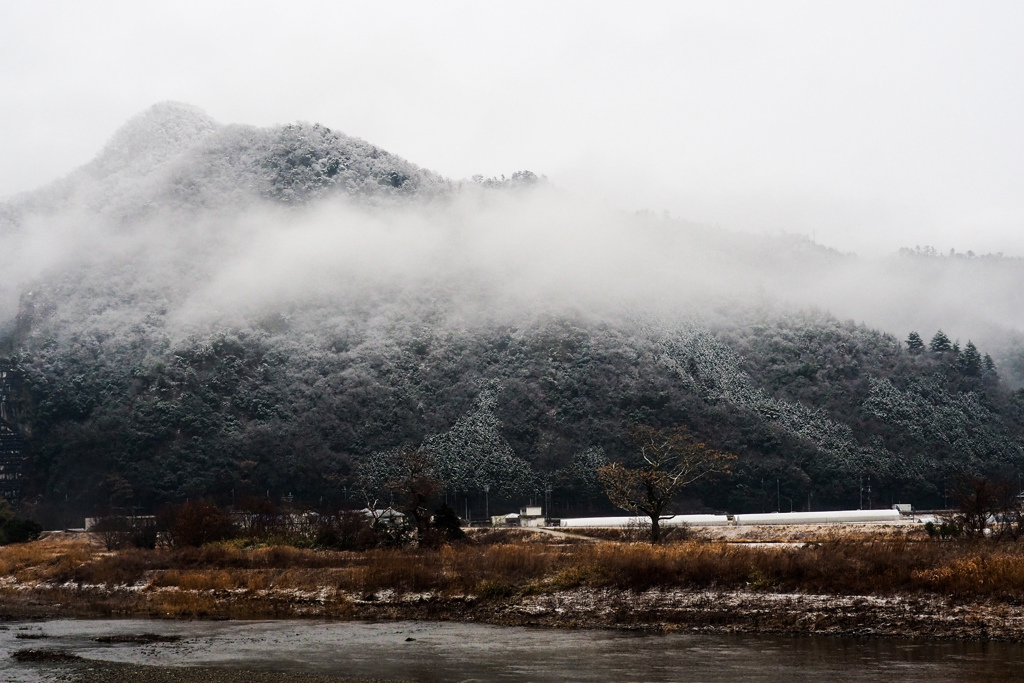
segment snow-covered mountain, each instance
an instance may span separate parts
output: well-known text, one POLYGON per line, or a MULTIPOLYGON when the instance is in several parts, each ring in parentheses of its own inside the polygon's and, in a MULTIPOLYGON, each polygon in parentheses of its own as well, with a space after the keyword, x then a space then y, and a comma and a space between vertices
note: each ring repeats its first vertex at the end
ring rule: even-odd
POLYGON ((587 204, 526 172, 509 179, 451 181, 367 143, 313 123, 261 128, 219 124, 194 107, 165 102, 128 121, 94 160, 63 179, 0 204, 0 360, 16 372, 18 425, 29 441, 23 498, 42 506, 66 496, 84 509, 108 503, 150 506, 183 497, 269 490, 313 499, 348 491, 351 469, 374 453, 406 444, 442 444, 462 495, 476 495, 481 471, 494 479, 494 495, 514 498, 551 484, 565 505, 599 505, 584 463, 627 456, 630 424, 688 425, 701 437, 741 456, 734 477, 695 488, 690 505, 759 510, 775 500, 777 480, 795 497, 849 506, 865 475, 887 496, 934 505, 944 480, 963 471, 1016 470, 1024 465, 1024 399, 1011 391, 1024 376, 1012 345, 1024 324, 1024 265, 1017 259, 909 251, 876 261, 838 252, 799 236, 746 235, 645 213, 625 213, 587 204), (958 350, 909 352, 901 340, 913 329, 928 339, 940 327, 961 342, 958 350), (964 362, 968 339, 995 358, 994 367, 964 362))

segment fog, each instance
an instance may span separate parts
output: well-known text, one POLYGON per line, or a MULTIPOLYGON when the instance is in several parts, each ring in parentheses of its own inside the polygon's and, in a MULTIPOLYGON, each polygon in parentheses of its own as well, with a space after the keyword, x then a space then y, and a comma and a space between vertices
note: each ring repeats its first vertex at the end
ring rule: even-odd
POLYGON ((334 200, 296 212, 263 211, 239 220, 247 239, 232 246, 203 282, 197 283, 176 313, 178 321, 223 321, 225 317, 295 306, 371 290, 412 292, 450 298, 460 310, 502 324, 526 315, 575 313, 596 317, 634 315, 673 317, 695 315, 712 321, 770 311, 818 309, 904 337, 913 329, 928 337, 941 328, 954 338, 1002 346, 1024 329, 1024 262, 996 257, 909 254, 870 258, 832 251, 800 236, 750 236, 646 214, 628 214, 601 208, 550 185, 518 190, 484 190, 468 186, 443 204, 414 202, 408 205, 364 207, 334 200))
POLYGON ((817 309, 893 333, 902 340, 913 329, 928 338, 940 327, 952 337, 1002 348, 1024 330, 1024 263, 1005 257, 921 253, 871 257, 839 252, 799 235, 755 235, 682 221, 665 214, 619 211, 550 181, 445 184, 426 175, 422 191, 406 196, 328 193, 297 205, 271 201, 250 188, 258 184, 244 167, 220 162, 272 132, 215 126, 193 108, 166 105, 132 120, 96 161, 58 182, 4 204, 3 248, 0 252, 0 314, 9 322, 25 292, 48 292, 45 297, 69 303, 57 312, 72 324, 113 325, 158 314, 176 337, 214 328, 242 327, 273 312, 292 316, 307 309, 438 305, 453 324, 512 324, 540 315, 575 315, 594 319, 701 317, 713 324, 779 311, 817 309), (154 119, 175 134, 151 139, 154 119), (186 132, 191 124, 204 132, 193 139, 186 132), (218 195, 203 188, 233 188, 218 195))
POLYGON ((882 256, 916 244, 1024 256, 1024 127, 1024 10, 1019 3, 888 2, 818 3, 790 0, 775 2, 566 2, 337 4, 297 0, 286 8, 260 0, 211 4, 187 0, 160 6, 110 0, 101 12, 80 2, 52 1, 0 5, 0 198, 32 189, 86 162, 125 119, 154 102, 173 98, 198 104, 218 119, 267 126, 297 120, 319 121, 373 142, 453 179, 529 168, 591 203, 628 212, 643 209, 755 235, 792 233, 866 256, 882 256))

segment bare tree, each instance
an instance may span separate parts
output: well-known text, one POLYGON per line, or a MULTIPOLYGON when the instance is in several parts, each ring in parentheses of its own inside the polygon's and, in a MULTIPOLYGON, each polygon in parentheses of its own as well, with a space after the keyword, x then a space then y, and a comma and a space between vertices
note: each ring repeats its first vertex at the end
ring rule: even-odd
POLYGON ((985 536, 996 513, 1002 506, 1005 495, 1001 486, 989 479, 982 477, 965 477, 958 483, 956 491, 956 498, 958 505, 956 519, 965 535, 977 538, 985 536))
POLYGON ((1005 479, 971 476, 960 479, 956 488, 957 509, 951 522, 966 536, 976 538, 988 536, 995 540, 1004 540, 1017 541, 1024 535, 1024 503, 1016 493, 1015 487, 1005 479))
POLYGON ((395 509, 404 514, 411 524, 418 541, 427 533, 430 518, 428 506, 437 496, 441 488, 437 473, 437 460, 433 451, 427 448, 407 445, 399 448, 374 454, 360 465, 358 474, 360 485, 366 495, 372 515, 375 505, 369 502, 372 495, 385 495, 390 498, 395 509))
POLYGON ((632 431, 640 465, 633 469, 617 463, 598 468, 598 475, 608 497, 618 507, 650 518, 650 541, 656 545, 661 539, 660 521, 666 518, 669 507, 678 493, 687 486, 712 473, 729 471, 729 465, 736 457, 720 452, 693 438, 686 426, 660 430, 640 425, 632 431))
POLYGON ((132 534, 132 529, 129 519, 121 515, 109 515, 100 519, 91 527, 91 531, 102 541, 106 550, 111 551, 122 549, 127 545, 132 534))

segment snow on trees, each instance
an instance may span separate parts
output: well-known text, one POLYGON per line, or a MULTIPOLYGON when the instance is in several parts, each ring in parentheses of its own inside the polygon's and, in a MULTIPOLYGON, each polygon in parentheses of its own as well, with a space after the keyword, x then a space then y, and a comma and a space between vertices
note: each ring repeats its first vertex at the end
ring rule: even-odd
POLYGON ((710 333, 693 324, 670 331, 651 329, 650 334, 655 335, 663 352, 662 361, 676 372, 681 379, 709 401, 725 400, 739 407, 753 410, 764 419, 792 436, 812 443, 825 458, 824 467, 847 473, 864 471, 864 457, 870 454, 860 447, 848 425, 828 418, 823 410, 810 408, 801 404, 774 398, 756 386, 752 379, 741 368, 741 358, 710 333))
POLYGON ((867 413, 898 429, 905 439, 919 452, 926 452, 932 465, 949 473, 980 471, 986 462, 1000 462, 1020 465, 1024 460, 1024 449, 995 414, 988 409, 975 392, 951 393, 946 390, 940 377, 935 375, 929 377, 912 377, 902 390, 887 378, 872 379, 870 394, 863 407, 867 413))
POLYGON ((528 463, 516 455, 500 433, 500 422, 495 412, 497 386, 492 384, 482 390, 477 400, 477 407, 474 412, 459 419, 448 432, 428 437, 423 446, 436 454, 438 475, 445 489, 452 491, 482 491, 486 485, 493 492, 503 495, 512 495, 534 489, 535 476, 528 463))
POLYGON ((426 438, 420 446, 408 445, 371 454, 357 466, 357 478, 370 506, 384 495, 403 512, 412 516, 421 528, 427 503, 443 492, 487 491, 507 496, 533 490, 536 476, 526 461, 518 457, 499 433, 500 422, 494 413, 496 387, 488 386, 481 391, 475 411, 457 420, 450 430, 426 438))
POLYGON ((925 345, 921 337, 916 331, 910 332, 906 341, 906 344, 909 351, 914 354, 919 353, 925 349, 925 345))
POLYGON ((981 374, 982 366, 982 357, 973 342, 969 341, 962 352, 957 359, 957 368, 966 375, 971 376, 977 376, 981 374))
POLYGON ((953 350, 953 346, 949 338, 942 330, 938 330, 930 341, 929 346, 930 350, 935 353, 943 353, 953 350))

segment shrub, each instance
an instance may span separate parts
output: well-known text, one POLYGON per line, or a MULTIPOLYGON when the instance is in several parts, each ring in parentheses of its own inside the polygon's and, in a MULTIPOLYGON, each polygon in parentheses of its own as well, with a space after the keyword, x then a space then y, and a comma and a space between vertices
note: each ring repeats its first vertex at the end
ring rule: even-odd
POLYGON ((42 532, 42 526, 32 520, 13 518, 0 523, 0 545, 4 545, 14 543, 24 543, 37 539, 42 532))
POLYGON ((128 518, 119 515, 104 517, 98 520, 90 529, 100 540, 108 552, 121 549, 128 545, 132 530, 128 518))
POLYGON ((317 548, 348 551, 359 551, 366 550, 383 545, 379 529, 371 524, 371 519, 361 512, 342 512, 336 515, 325 515, 320 518, 315 533, 312 545, 317 548))
POLYGON ((34 540, 40 536, 42 528, 39 524, 31 520, 19 518, 15 515, 7 501, 0 499, 0 545, 5 545, 13 543, 22 543, 34 540))
POLYGON ((476 593, 481 599, 490 600, 498 600, 507 599, 515 596, 518 592, 516 587, 505 582, 494 580, 484 580, 477 586, 476 593))
POLYGON ((442 505, 435 513, 431 521, 430 529, 424 540, 426 544, 435 546, 450 542, 464 540, 466 535, 461 526, 461 521, 454 509, 447 505, 442 505))
POLYGON ((205 544, 232 538, 237 531, 228 513, 214 504, 203 501, 194 501, 172 508, 166 512, 170 542, 175 547, 199 547, 205 544))

